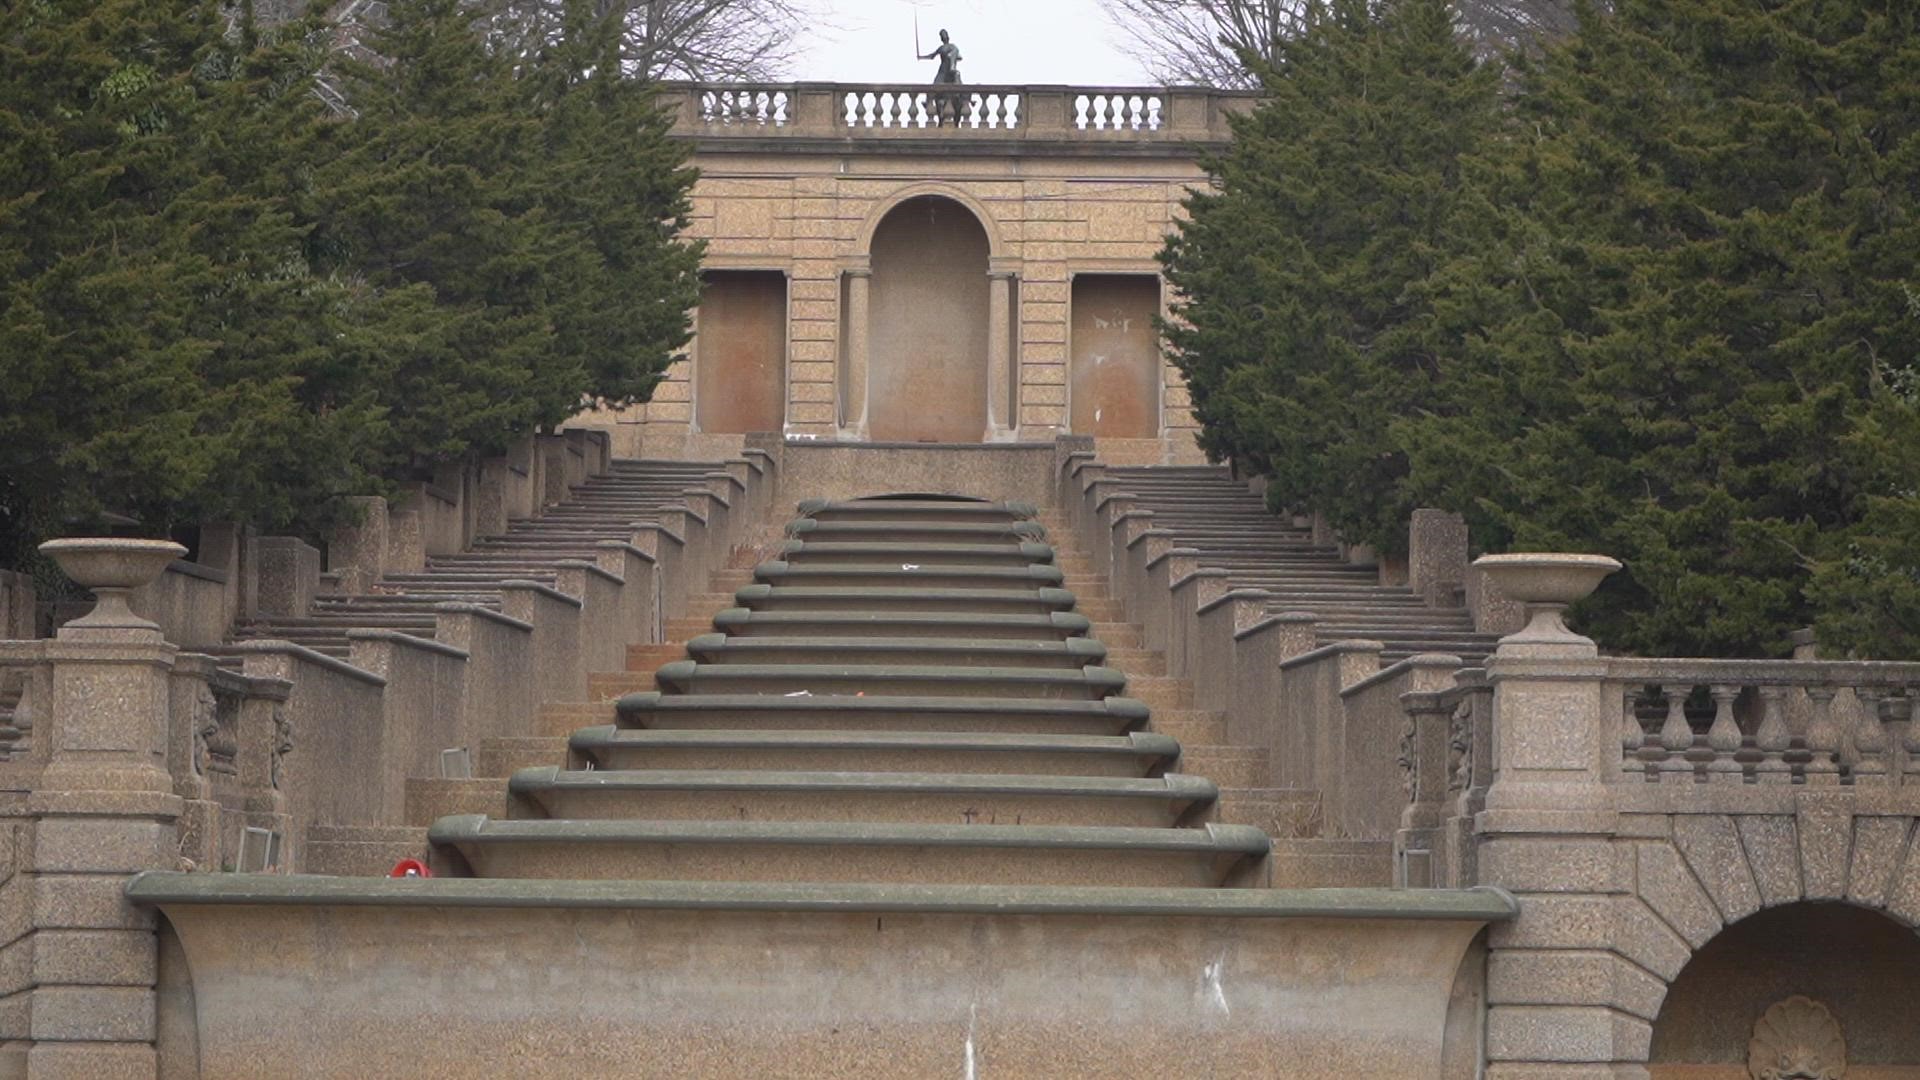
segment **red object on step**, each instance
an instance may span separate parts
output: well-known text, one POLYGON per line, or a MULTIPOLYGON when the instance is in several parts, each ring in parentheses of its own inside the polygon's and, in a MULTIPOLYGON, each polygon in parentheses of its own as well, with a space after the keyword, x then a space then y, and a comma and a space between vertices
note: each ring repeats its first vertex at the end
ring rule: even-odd
POLYGON ((420 860, 412 858, 405 858, 396 863, 389 876, 393 878, 425 878, 433 876, 429 868, 420 860))

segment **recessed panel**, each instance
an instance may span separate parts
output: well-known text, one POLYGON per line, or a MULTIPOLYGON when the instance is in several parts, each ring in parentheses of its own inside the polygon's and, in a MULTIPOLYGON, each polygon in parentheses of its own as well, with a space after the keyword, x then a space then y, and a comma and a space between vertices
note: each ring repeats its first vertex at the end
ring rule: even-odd
POLYGON ((1154 275, 1082 275, 1074 277, 1071 294, 1070 423, 1073 433, 1116 438, 1147 438, 1159 435, 1159 396, 1160 358, 1158 336, 1153 321, 1160 304, 1160 280, 1154 275))
POLYGON ((961 203, 927 195, 903 202, 884 218, 875 232, 871 252, 869 395, 869 437, 876 441, 979 443, 983 439, 987 423, 988 303, 988 239, 977 219, 961 203))
POLYGON ((787 287, 785 276, 776 272, 713 271, 705 274, 697 321, 695 407, 701 432, 726 434, 780 431, 784 421, 787 287))

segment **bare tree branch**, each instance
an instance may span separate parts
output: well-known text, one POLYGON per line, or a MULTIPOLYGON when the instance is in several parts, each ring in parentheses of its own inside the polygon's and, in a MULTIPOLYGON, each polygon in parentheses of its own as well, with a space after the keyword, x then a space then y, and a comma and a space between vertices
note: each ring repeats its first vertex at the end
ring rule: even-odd
MULTIPOLYGON (((1256 87, 1259 81, 1241 58, 1246 54, 1272 62, 1275 41, 1296 35, 1315 0, 1101 0, 1109 18, 1127 39, 1125 49, 1162 83, 1244 88, 1256 87)), ((1573 0, 1462 0, 1456 5, 1462 30, 1482 52, 1490 54, 1509 47, 1523 47, 1573 30, 1573 0)))

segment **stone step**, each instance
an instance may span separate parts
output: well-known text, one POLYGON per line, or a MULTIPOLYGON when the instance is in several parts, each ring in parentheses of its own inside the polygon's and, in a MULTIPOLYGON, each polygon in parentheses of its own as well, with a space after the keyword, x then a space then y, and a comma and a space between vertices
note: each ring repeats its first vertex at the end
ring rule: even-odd
POLYGON ((976 502, 951 500, 886 499, 836 501, 810 500, 799 504, 799 516, 823 523, 847 521, 920 523, 1012 522, 1032 518, 1037 511, 1030 505, 1014 503, 976 502))
POLYGON ((519 769, 561 763, 567 760, 569 750, 567 738, 562 736, 523 736, 519 737, 490 737, 482 740, 478 748, 474 766, 476 775, 498 779, 509 777, 519 769))
POLYGON ((500 817, 508 815, 510 803, 508 790, 497 777, 450 779, 435 777, 409 777, 405 784, 405 819, 409 825, 424 827, 445 816, 457 814, 483 814, 500 817))
POLYGON ((911 666, 882 663, 705 663, 689 660, 670 663, 653 672, 652 681, 664 692, 686 695, 753 694, 776 696, 910 696, 921 694, 966 697, 1020 697, 1071 700, 1099 699, 1121 693, 1127 681, 1118 671, 1093 665, 1070 670, 1012 667, 911 666))
POLYGON ((628 645, 626 652, 626 672, 650 672, 667 663, 686 659, 688 655, 686 647, 683 643, 628 645))
POLYGON ((1022 541, 1010 536, 1005 543, 958 543, 803 540, 797 539, 786 541, 778 549, 777 558, 798 566, 857 565, 892 565, 1014 567, 1052 563, 1055 555, 1053 547, 1041 541, 1022 541))
POLYGON ((1059 586, 1064 576, 1057 567, 1039 563, 1014 566, 980 565, 952 565, 906 562, 890 564, 801 564, 775 560, 760 564, 754 571, 755 580, 777 587, 840 588, 884 588, 918 590, 1003 590, 1059 586))
POLYGON ((624 728, 651 728, 871 732, 875 731, 1119 735, 1144 727, 1150 714, 1144 703, 1127 697, 1107 697, 1096 700, 1054 700, 1025 698, 853 696, 818 695, 791 697, 755 694, 669 695, 645 691, 624 695, 616 704, 617 724, 624 728))
POLYGON ((1241 788, 1262 787, 1271 783, 1270 755, 1266 747, 1190 744, 1182 742, 1183 752, 1177 767, 1181 772, 1208 777, 1223 788, 1241 788))
POLYGON ((430 832, 438 867, 496 878, 912 883, 921 885, 1000 884, 1202 887, 1236 883, 1266 854, 1269 838, 1252 827, 1212 824, 1196 828, 840 823, 807 822, 500 820, 469 816, 441 819, 430 832))
POLYGON ((817 587, 757 584, 740 589, 733 598, 738 605, 757 611, 858 611, 965 612, 971 614, 1040 614, 1074 609, 1076 597, 1065 589, 1047 586, 1024 589, 941 589, 870 587, 817 587))
POLYGON ((1224 713, 1219 711, 1187 709, 1178 710, 1160 709, 1151 711, 1149 730, 1163 734, 1175 739, 1186 749, 1204 746, 1216 746, 1227 742, 1227 721, 1224 713))
POLYGON ((1120 621, 1093 622, 1087 634, 1111 648, 1133 648, 1141 645, 1144 633, 1138 624, 1120 621))
POLYGON ((1323 825, 1323 801, 1320 792, 1290 788, 1240 788, 1222 787, 1215 809, 1215 821, 1256 826, 1272 837, 1291 839, 1317 836, 1323 825))
MULTIPOLYGON (((574 761, 611 769, 759 769, 792 770, 849 769, 867 772, 893 771, 1110 776, 1145 776, 1158 774, 1181 753, 1178 742, 1164 735, 1136 731, 1120 736, 1078 736, 953 732, 622 729, 609 725, 575 731, 568 743, 574 761)), ((552 764, 550 759, 529 764, 552 764)))
POLYGON ((709 628, 718 630, 733 638, 843 636, 885 636, 896 638, 962 637, 981 642, 1017 641, 1054 642, 1087 635, 1092 624, 1082 615, 1060 611, 1037 614, 978 614, 963 612, 927 613, 895 610, 878 612, 753 611, 746 608, 729 608, 715 615, 709 628))
POLYGON ((865 771, 690 770, 565 770, 549 766, 516 772, 509 784, 513 817, 589 820, 918 823, 922 824, 1172 826, 1209 813, 1219 791, 1210 780, 1177 774, 1148 778, 865 771))
POLYGON ((345 876, 386 877, 400 860, 408 858, 428 860, 429 848, 426 828, 407 826, 330 826, 314 825, 309 827, 296 866, 300 873, 345 876))
POLYGON ((596 703, 610 702, 630 693, 655 691, 658 687, 655 676, 656 668, 652 670, 633 670, 622 672, 589 672, 587 691, 589 699, 596 703))
POLYGON ((564 738, 581 728, 604 725, 617 718, 617 712, 611 700, 586 702, 542 703, 537 710, 531 736, 549 738, 555 737, 564 738))
POLYGON ((1041 539, 1047 531, 1031 521, 905 522, 889 521, 822 521, 803 517, 788 524, 785 531, 789 537, 806 540, 829 540, 837 542, 927 543, 977 543, 998 540, 1011 543, 1041 539))
POLYGON ((1274 840, 1266 864, 1268 886, 1274 888, 1390 888, 1393 880, 1392 842, 1388 840, 1352 840, 1308 838, 1274 840))
POLYGON ((1191 708, 1193 701, 1193 688, 1190 680, 1163 676, 1144 675, 1127 680, 1127 694, 1145 702, 1154 710, 1177 710, 1191 708))
POLYGON ((1083 636, 1055 640, 981 640, 965 637, 903 637, 816 635, 734 637, 718 632, 689 640, 685 652, 702 664, 780 664, 829 665, 839 663, 950 667, 1018 667, 1073 670, 1106 663, 1107 648, 1083 636))

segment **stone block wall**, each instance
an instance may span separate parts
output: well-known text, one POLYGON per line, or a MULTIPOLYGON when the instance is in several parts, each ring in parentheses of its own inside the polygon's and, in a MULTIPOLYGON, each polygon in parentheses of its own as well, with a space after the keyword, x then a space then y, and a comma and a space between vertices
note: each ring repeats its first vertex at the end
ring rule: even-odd
MULTIPOLYGON (((865 310, 849 296, 851 279, 871 273, 872 236, 886 213, 905 200, 931 195, 954 200, 979 219, 989 241, 989 268, 1010 307, 1010 436, 1024 441, 1047 440, 1070 429, 1072 286, 1077 275, 1157 275, 1156 255, 1190 186, 1202 175, 1185 149, 1158 155, 1027 157, 1005 148, 990 154, 950 147, 936 157, 901 150, 852 158, 795 153, 697 154, 702 176, 695 189, 690 235, 708 242, 707 270, 778 271, 787 276, 785 433, 806 438, 859 438, 845 416, 850 309, 865 310)), ((610 431, 621 456, 702 457, 738 452, 741 436, 700 431, 700 348, 697 336, 689 355, 674 364, 651 402, 625 410, 584 414, 579 420, 610 431)), ((1143 439, 1102 439, 1110 457, 1127 461, 1198 460, 1190 402, 1179 372, 1163 362, 1158 366, 1158 431, 1143 439)))

